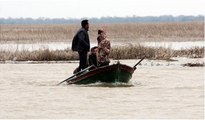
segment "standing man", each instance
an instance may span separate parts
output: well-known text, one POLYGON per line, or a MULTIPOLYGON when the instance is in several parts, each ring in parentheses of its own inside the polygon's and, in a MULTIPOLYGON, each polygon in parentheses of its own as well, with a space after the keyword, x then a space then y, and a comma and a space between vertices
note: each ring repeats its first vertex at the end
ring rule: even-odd
POLYGON ((88 52, 90 49, 90 42, 88 33, 89 29, 89 25, 88 20, 82 20, 81 22, 81 26, 82 26, 75 35, 72 42, 72 49, 73 51, 77 51, 78 52, 80 61, 79 66, 74 72, 75 73, 81 71, 81 70, 86 68, 87 66, 87 56, 88 52))

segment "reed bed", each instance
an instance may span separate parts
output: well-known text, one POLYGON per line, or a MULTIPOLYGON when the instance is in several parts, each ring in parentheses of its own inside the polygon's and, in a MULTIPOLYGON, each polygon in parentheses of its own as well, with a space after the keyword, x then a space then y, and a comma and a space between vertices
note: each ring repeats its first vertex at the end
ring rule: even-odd
POLYGON ((138 59, 144 57, 146 57, 148 59, 158 59, 169 60, 172 56, 173 51, 170 49, 160 47, 158 48, 150 47, 146 47, 139 45, 128 45, 130 46, 125 46, 117 47, 111 50, 110 57, 114 59, 138 59))
POLYGON ((4 61, 8 60, 15 61, 61 61, 72 60, 76 60, 78 59, 78 55, 74 52, 73 52, 70 50, 55 50, 55 51, 47 49, 40 49, 42 50, 30 51, 27 50, 19 51, 12 52, 8 51, 0 51, 0 61, 4 61))
POLYGON ((204 47, 193 47, 195 48, 185 49, 177 50, 173 51, 173 56, 175 57, 179 57, 179 56, 183 57, 196 58, 203 58, 204 56, 204 47))
MULTIPOLYGON (((177 50, 171 50, 173 49, 158 47, 160 48, 146 47, 139 45, 130 45, 128 46, 115 47, 111 49, 110 58, 113 59, 138 59, 144 57, 146 57, 146 59, 165 60, 172 60, 172 57, 180 57, 199 58, 203 58, 204 56, 204 47, 200 48, 198 47, 189 49, 177 50)), ((62 50, 58 50, 40 49, 42 50, 32 51, 25 50, 21 51, 17 51, 13 52, 9 51, 0 51, 0 61, 9 61, 7 60, 16 61, 63 61, 74 60, 78 60, 78 56, 77 52, 74 52, 69 49, 62 50)))
MULTIPOLYGON (((148 41, 152 40, 157 41, 184 41, 203 40, 204 36, 204 22, 176 22, 174 23, 135 23, 101 24, 90 24, 90 29, 89 33, 90 35, 91 41, 96 41, 97 34, 97 30, 100 28, 104 28, 107 32, 109 39, 118 41, 119 40, 133 40, 137 42, 142 41, 148 41)), ((71 42, 72 39, 74 35, 80 27, 80 24, 61 24, 53 25, 55 24, 47 25, 37 25, 30 24, 26 25, 0 25, 0 42, 31 42, 29 43, 38 42, 71 42)))

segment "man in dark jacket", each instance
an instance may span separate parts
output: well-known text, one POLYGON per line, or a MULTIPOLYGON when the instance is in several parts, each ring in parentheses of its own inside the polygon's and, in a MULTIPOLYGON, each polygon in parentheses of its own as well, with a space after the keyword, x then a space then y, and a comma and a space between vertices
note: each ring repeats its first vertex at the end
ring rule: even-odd
POLYGON ((77 51, 78 52, 80 61, 79 66, 74 72, 74 73, 86 68, 87 66, 87 56, 88 52, 90 49, 90 42, 88 33, 89 27, 89 25, 88 20, 82 20, 81 23, 82 29, 81 27, 75 35, 72 42, 72 49, 73 51, 77 51))

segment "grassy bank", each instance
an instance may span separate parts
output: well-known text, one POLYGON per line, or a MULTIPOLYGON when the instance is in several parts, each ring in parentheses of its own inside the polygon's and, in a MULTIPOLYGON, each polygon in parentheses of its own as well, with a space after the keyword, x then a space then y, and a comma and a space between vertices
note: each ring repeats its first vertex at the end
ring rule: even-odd
MULTIPOLYGON (((107 32, 109 39, 114 41, 123 40, 132 40, 137 42, 142 41, 151 41, 149 40, 158 41, 188 41, 203 40, 204 36, 204 22, 177 22, 175 23, 138 23, 104 24, 90 24, 90 30, 89 32, 91 40, 96 42, 97 32, 98 28, 104 28, 107 32)), ((61 25, 1 25, 0 28, 0 42, 19 42, 17 43, 24 42, 29 43, 36 42, 71 42, 72 39, 77 30, 80 28, 80 24, 78 25, 68 24, 65 24, 61 25)))
MULTIPOLYGON (((146 56, 147 59, 166 60, 171 60, 172 57, 183 57, 196 58, 200 58, 204 57, 204 47, 202 48, 197 48, 199 47, 188 49, 178 50, 174 50, 167 48, 161 48, 163 47, 158 48, 146 47, 138 45, 131 45, 129 46, 124 46, 112 48, 110 55, 111 60, 112 59, 138 59, 144 57, 142 56, 146 56)), ((54 50, 43 49, 45 50, 31 51, 25 50, 21 51, 17 51, 13 52, 9 51, 0 51, 0 61, 5 61, 9 60, 16 61, 61 61, 74 60, 78 60, 78 54, 68 49, 64 50, 58 50, 52 51, 54 50)))

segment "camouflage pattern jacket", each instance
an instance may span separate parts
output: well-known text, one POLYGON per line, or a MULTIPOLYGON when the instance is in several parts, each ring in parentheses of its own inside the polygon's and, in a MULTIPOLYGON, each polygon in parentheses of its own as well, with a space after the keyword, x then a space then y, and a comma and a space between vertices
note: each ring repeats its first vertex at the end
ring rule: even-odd
POLYGON ((105 38, 103 39, 102 39, 98 46, 97 59, 99 64, 100 63, 108 63, 111 61, 109 59, 110 47, 111 49, 110 45, 110 41, 105 38))

